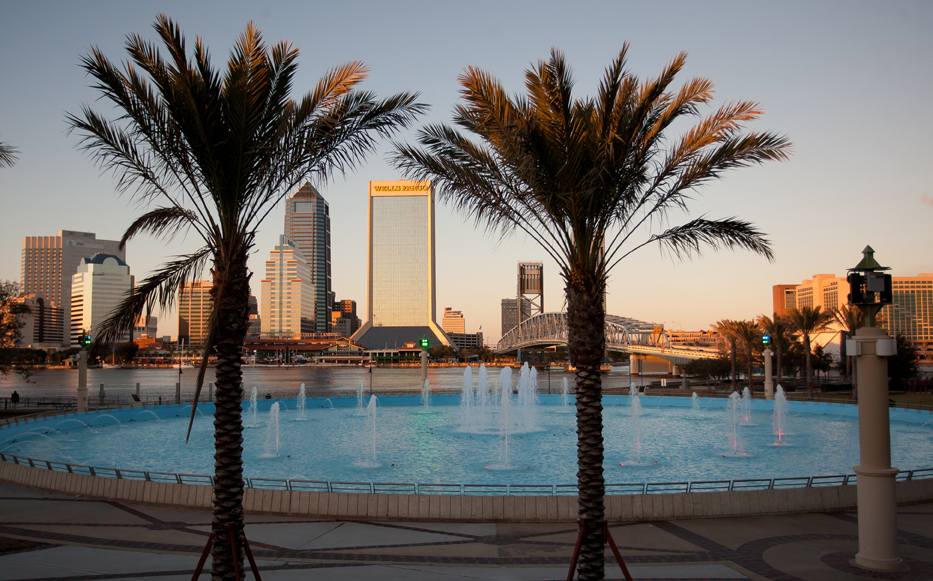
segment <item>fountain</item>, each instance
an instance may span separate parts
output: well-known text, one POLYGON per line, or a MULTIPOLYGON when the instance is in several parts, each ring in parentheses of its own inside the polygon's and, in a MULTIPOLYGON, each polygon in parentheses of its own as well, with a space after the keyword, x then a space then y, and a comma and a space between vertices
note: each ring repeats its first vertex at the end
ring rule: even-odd
POLYGON ((366 411, 364 405, 365 394, 363 381, 361 381, 358 389, 356 398, 357 400, 357 408, 356 412, 353 416, 360 417, 366 417, 366 411))
POLYGON ((301 382, 298 396, 297 403, 298 417, 294 419, 297 421, 306 421, 306 399, 305 384, 301 382))
POLYGON ((461 410, 461 428, 471 429, 474 425, 474 410, 476 406, 476 398, 474 394, 472 376, 472 368, 468 365, 464 370, 463 382, 461 389, 461 400, 460 404, 461 410))
POLYGON ((261 426, 258 419, 258 391, 256 386, 254 386, 251 391, 250 400, 249 398, 250 405, 246 415, 251 418, 251 422, 245 426, 248 427, 253 428, 261 426))
POLYGON ((684 416, 688 419, 701 419, 701 417, 699 397, 697 393, 693 391, 691 398, 691 407, 690 414, 684 416))
POLYGON ((430 405, 431 403, 431 396, 430 383, 428 379, 425 379, 421 395, 421 405, 424 409, 419 412, 426 414, 431 413, 430 405))
POLYGON ((486 421, 486 408, 490 401, 490 393, 488 375, 485 365, 481 364, 479 370, 476 391, 476 399, 479 409, 479 417, 476 422, 485 425, 486 421))
POLYGON ((730 439, 732 451, 722 456, 726 457, 737 457, 747 455, 741 448, 737 428, 740 423, 741 411, 741 398, 736 390, 730 394, 727 406, 727 414, 726 418, 731 430, 731 435, 730 439))
POLYGON ((749 426, 755 426, 751 421, 751 407, 752 395, 748 387, 744 387, 742 395, 742 409, 744 418, 740 425, 749 426))
POLYGON ((574 411, 570 409, 569 400, 569 393, 568 382, 566 377, 564 377, 562 382, 561 397, 562 397, 563 409, 562 411, 565 413, 571 413, 574 411))
POLYGON ((267 431, 264 457, 279 457, 280 438, 279 425, 279 415, 280 411, 279 402, 275 401, 271 406, 269 415, 270 419, 267 431))
POLYGON ((518 429, 523 432, 528 432, 535 429, 535 408, 537 400, 536 370, 525 363, 521 370, 517 388, 517 403, 519 410, 518 429))
MULTIPOLYGON (((377 416, 377 399, 375 395, 372 395, 366 408, 367 414, 367 423, 370 429, 370 438, 367 439, 371 442, 371 460, 362 459, 356 464, 362 467, 373 468, 379 467, 376 450, 377 438, 376 420, 377 416)), ((367 455, 364 449, 363 458, 367 455)))
MULTIPOLYGON (((641 447, 640 424, 642 410, 637 388, 633 384, 630 388, 630 433, 632 434, 635 456, 635 462, 628 462, 629 465, 642 466, 640 451, 641 447)), ((624 467, 627 463, 620 463, 624 467)))
MULTIPOLYGON (((315 421, 295 422, 301 405, 292 398, 286 410, 280 401, 260 399, 255 407, 264 428, 243 431, 244 477, 353 482, 508 484, 571 484, 576 481, 576 425, 564 406, 573 408, 571 376, 565 402, 558 396, 540 396, 533 410, 537 418, 535 429, 525 432, 518 401, 531 392, 531 367, 525 375, 515 368, 519 396, 508 373, 496 373, 502 387, 501 397, 489 398, 489 382, 483 367, 468 373, 477 382, 469 418, 473 428, 463 428, 462 392, 456 395, 432 394, 431 415, 420 415, 420 393, 368 401, 357 394, 358 381, 350 382, 350 397, 331 397, 332 410, 309 413, 323 400, 308 398, 305 411, 315 421), (365 424, 349 429, 362 399, 366 415, 365 424), (270 408, 278 403, 277 426, 270 408)), ((783 389, 777 389, 775 400, 755 402, 754 412, 760 414, 773 407, 775 439, 769 429, 736 427, 744 417, 739 393, 727 400, 686 397, 640 397, 636 391, 624 396, 606 395, 604 419, 606 458, 606 483, 671 482, 771 478, 806 475, 847 474, 858 461, 855 406, 844 406, 852 414, 826 422, 827 406, 787 401, 783 389), (685 420, 686 414, 723 418, 726 423, 685 420), (787 421, 792 421, 792 445, 785 445, 787 421), (642 434, 663 434, 663 438, 641 439, 642 434), (716 453, 710 453, 710 442, 715 442, 716 453), (618 407, 630 406, 628 414, 618 407)), ((61 416, 27 424, 0 426, 0 447, 4 454, 45 461, 184 474, 212 474, 213 426, 209 421, 196 421, 185 454, 171 453, 171 446, 153 447, 150 442, 184 442, 188 421, 180 405, 111 411, 125 429, 99 428, 117 422, 94 413, 68 418, 61 416), (47 432, 62 448, 56 450, 45 437, 17 435, 40 426, 56 427, 65 433, 47 432)), ((933 454, 933 414, 912 412, 891 420, 893 462, 910 470, 927 467, 933 454)), ((457 370, 454 382, 440 373, 431 378, 431 388, 463 388, 465 370, 457 370)), ((206 402, 205 417, 214 413, 213 403, 206 402)), ((250 422, 251 409, 243 421, 250 422)))
POLYGON ((774 408, 772 420, 772 424, 777 437, 777 441, 774 445, 779 445, 787 443, 784 441, 787 404, 786 395, 781 385, 777 385, 776 392, 774 398, 774 408))

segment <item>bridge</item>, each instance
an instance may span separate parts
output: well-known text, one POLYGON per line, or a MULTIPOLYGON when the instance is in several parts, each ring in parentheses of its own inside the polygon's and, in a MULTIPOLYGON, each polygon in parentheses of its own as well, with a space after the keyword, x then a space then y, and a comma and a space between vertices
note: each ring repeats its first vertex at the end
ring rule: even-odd
MULTIPOLYGON (((719 356, 717 350, 708 348, 673 345, 665 329, 661 325, 613 315, 605 315, 605 325, 606 347, 608 351, 629 353, 637 359, 642 356, 662 359, 674 365, 681 365, 695 359, 714 359, 719 356)), ((501 354, 512 353, 524 348, 539 347, 566 346, 568 333, 565 313, 544 313, 533 316, 512 329, 501 338, 494 352, 501 354)))

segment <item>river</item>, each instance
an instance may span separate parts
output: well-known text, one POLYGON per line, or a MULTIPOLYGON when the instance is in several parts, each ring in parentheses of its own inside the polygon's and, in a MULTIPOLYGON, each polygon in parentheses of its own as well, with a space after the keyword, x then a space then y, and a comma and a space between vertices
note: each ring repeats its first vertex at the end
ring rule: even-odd
MULTIPOLYGON (((300 384, 305 383, 307 395, 354 395, 362 382, 367 393, 419 392, 421 388, 420 368, 374 368, 371 374, 367 368, 318 366, 273 367, 268 366, 243 367, 244 384, 247 390, 256 387, 261 397, 268 394, 278 397, 296 397, 300 384)), ((141 368, 113 369, 93 368, 88 370, 88 386, 91 397, 97 396, 100 384, 104 384, 107 396, 130 396, 139 382, 141 395, 146 401, 157 397, 174 398, 175 384, 180 381, 182 397, 187 400, 193 397, 197 375, 197 369, 185 368, 180 375, 178 368, 141 368)), ((78 383, 78 369, 39 369, 27 381, 14 371, 0 378, 0 398, 6 398, 15 390, 23 397, 74 397, 78 383)), ((427 373, 432 390, 447 392, 458 392, 462 385, 464 367, 430 367, 427 373)), ((569 372, 553 370, 539 372, 537 384, 539 393, 560 393, 564 377, 573 388, 574 374, 569 372)), ((628 367, 613 367, 611 371, 603 373, 604 388, 624 388, 629 385, 628 367)), ((497 381, 500 372, 499 368, 488 368, 490 383, 497 381)), ((208 368, 204 384, 214 381, 214 368, 208 368)), ((643 381, 636 376, 635 382, 640 385, 643 381)), ((477 370, 474 366, 474 383, 477 370)))

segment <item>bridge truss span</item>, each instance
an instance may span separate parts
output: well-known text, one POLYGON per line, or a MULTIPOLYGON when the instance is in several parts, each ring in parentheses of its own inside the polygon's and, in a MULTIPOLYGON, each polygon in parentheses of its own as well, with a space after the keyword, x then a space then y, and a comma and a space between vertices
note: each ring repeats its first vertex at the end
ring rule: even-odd
MULTIPOLYGON (((716 350, 672 345, 669 337, 662 325, 614 315, 605 315, 605 323, 606 350, 659 357, 677 363, 681 363, 695 359, 711 359, 719 356, 716 350)), ((568 334, 566 313, 543 313, 527 319, 504 335, 497 345, 495 352, 501 354, 514 352, 520 349, 535 347, 567 346, 568 334)))

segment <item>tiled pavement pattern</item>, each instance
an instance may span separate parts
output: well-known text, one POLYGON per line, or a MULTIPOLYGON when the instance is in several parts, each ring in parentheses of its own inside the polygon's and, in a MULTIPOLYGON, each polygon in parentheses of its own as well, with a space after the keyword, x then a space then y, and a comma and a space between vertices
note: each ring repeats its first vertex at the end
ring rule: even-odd
MULTIPOLYGON (((446 581, 491 580, 544 581, 564 579, 577 532, 565 524, 528 524, 347 522, 249 515, 247 534, 265 580, 301 579, 386 581, 442 579, 446 581)), ((900 507, 898 521, 900 532, 899 553, 911 569, 891 575, 867 572, 849 564, 857 549, 855 513, 815 514, 623 524, 610 528, 633 577, 644 579, 753 579, 842 581, 864 579, 916 580, 933 578, 933 503, 900 507)), ((209 532, 210 513, 202 510, 158 508, 50 494, 0 483, 0 580, 19 580, 190 579, 209 532)), ((617 579, 623 576, 607 550, 607 577, 617 579)))

